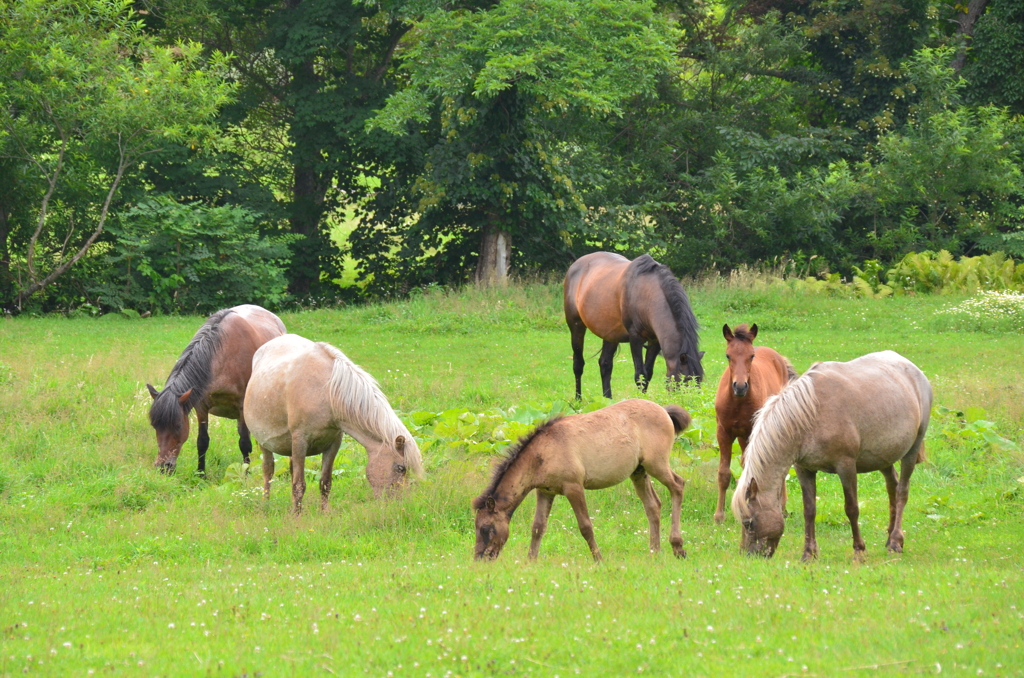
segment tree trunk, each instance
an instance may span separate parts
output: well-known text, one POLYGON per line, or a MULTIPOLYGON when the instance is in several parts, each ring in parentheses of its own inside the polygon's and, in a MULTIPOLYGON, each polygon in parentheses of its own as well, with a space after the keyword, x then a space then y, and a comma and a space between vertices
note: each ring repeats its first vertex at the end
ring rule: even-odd
POLYGON ((967 47, 970 43, 977 20, 985 11, 989 0, 970 0, 966 12, 962 13, 958 10, 957 23, 957 38, 963 41, 951 65, 954 70, 959 72, 965 64, 967 56, 967 47))
POLYGON ((496 215, 489 215, 488 223, 483 232, 481 238, 480 252, 474 278, 474 282, 478 285, 485 286, 498 285, 505 286, 508 281, 508 267, 511 254, 511 236, 498 222, 496 215))

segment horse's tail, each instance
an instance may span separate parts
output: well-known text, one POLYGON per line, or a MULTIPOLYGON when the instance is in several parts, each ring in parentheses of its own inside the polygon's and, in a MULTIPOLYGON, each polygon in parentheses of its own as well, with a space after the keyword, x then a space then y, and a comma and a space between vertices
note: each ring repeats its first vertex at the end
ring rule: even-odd
POLYGON ((672 421, 675 433, 678 434, 687 428, 690 424, 692 420, 691 416, 686 410, 679 406, 675 405, 663 406, 672 421))
POLYGON ((318 342, 319 346, 333 358, 332 372, 328 384, 328 397, 332 411, 337 418, 343 419, 371 434, 379 440, 395 442, 400 436, 404 443, 401 447, 407 469, 418 477, 423 477, 424 471, 420 451, 414 438, 392 409, 388 400, 373 377, 336 348, 323 342, 318 342))
POLYGON ((787 381, 791 382, 798 378, 799 375, 791 363, 787 358, 783 357, 784 362, 787 374, 787 381))

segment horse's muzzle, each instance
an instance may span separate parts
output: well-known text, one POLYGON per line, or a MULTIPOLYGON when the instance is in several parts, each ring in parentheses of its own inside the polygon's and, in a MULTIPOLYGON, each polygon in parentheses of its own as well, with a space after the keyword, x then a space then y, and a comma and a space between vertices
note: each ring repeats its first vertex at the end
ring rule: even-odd
POLYGON ((749 382, 745 382, 745 383, 741 385, 733 381, 732 388, 735 397, 741 398, 744 397, 748 394, 750 386, 749 387, 749 382))
POLYGON ((176 467, 176 462, 164 462, 156 464, 156 466, 161 473, 168 475, 174 475, 176 467))

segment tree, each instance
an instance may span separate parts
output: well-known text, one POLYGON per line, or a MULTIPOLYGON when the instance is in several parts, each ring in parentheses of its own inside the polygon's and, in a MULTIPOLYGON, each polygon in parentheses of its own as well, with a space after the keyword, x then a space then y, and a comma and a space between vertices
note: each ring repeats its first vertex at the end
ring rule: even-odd
POLYGON ((672 71, 677 30, 646 1, 616 0, 581 3, 564 0, 507 0, 484 11, 438 11, 428 14, 406 42, 402 72, 408 82, 367 125, 370 130, 380 128, 396 134, 416 133, 427 146, 425 163, 383 176, 382 197, 368 206, 369 218, 355 233, 356 249, 366 264, 363 273, 379 278, 399 277, 413 265, 427 268, 461 277, 475 259, 473 279, 484 284, 504 281, 514 249, 562 250, 585 214, 579 179, 593 168, 580 165, 596 130, 644 98, 653 98, 659 81, 672 71), (397 196, 405 199, 404 210, 385 198, 397 196))
POLYGON ((26 242, 19 242, 16 290, 12 305, 19 309, 28 298, 47 287, 85 256, 104 230, 114 199, 127 175, 164 142, 197 139, 211 133, 209 121, 230 97, 231 87, 222 80, 228 61, 217 53, 205 64, 200 58, 200 46, 194 42, 162 47, 144 33, 127 0, 23 0, 0 3, 0 118, 0 152, 24 175, 23 189, 34 192, 39 204, 26 242))

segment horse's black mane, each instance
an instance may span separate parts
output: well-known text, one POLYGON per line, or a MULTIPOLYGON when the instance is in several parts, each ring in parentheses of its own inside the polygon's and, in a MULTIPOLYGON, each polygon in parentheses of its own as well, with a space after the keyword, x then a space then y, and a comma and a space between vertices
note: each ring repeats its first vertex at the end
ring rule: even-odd
POLYGON ((179 357, 166 382, 164 388, 153 401, 149 414, 152 426, 158 430, 175 429, 180 425, 182 408, 177 399, 191 388, 192 392, 185 406, 184 411, 186 415, 205 397, 207 387, 212 377, 212 360, 221 346, 220 324, 227 315, 233 313, 233 309, 223 309, 212 314, 197 332, 179 357))
POLYGON ((681 334, 683 352, 696 356, 699 344, 697 331, 699 326, 683 287, 668 267, 654 260, 650 255, 644 254, 634 260, 631 264, 637 277, 644 275, 653 275, 658 278, 664 295, 681 334))
POLYGON ((493 497, 497 487, 508 470, 521 454, 536 437, 546 431, 562 417, 555 417, 537 426, 534 430, 523 436, 515 443, 508 448, 505 456, 496 463, 493 470, 490 484, 473 503, 474 508, 479 509, 487 498, 493 497))

